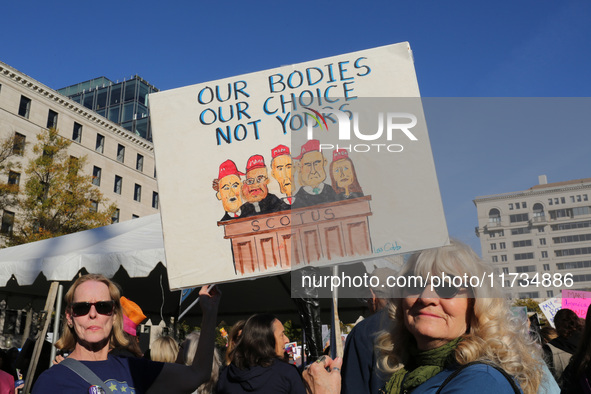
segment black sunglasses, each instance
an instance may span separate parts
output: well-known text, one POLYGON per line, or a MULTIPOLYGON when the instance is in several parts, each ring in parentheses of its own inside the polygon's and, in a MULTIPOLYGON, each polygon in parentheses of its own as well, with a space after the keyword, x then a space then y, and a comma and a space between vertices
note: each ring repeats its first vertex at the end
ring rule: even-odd
POLYGON ((92 303, 88 302, 80 302, 72 304, 72 315, 75 317, 79 317, 87 315, 90 311, 92 305, 95 307, 97 313, 102 315, 111 316, 114 311, 115 301, 112 300, 108 301, 100 301, 92 303))
MULTIPOLYGON (((427 286, 431 286, 431 284, 424 283, 426 282, 420 278, 410 279, 407 276, 407 281, 406 285, 403 290, 404 297, 417 296, 421 295, 424 291, 427 286)), ((444 283, 439 286, 434 286, 433 289, 438 296, 443 299, 448 299, 456 297, 462 289, 469 289, 465 287, 457 287, 452 284, 451 280, 447 281, 443 280, 444 283)))

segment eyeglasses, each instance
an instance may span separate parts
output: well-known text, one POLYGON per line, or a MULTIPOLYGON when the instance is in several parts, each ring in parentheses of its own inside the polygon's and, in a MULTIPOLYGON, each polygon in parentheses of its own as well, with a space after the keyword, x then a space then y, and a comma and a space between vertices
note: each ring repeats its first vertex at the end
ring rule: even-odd
POLYGON ((90 312, 91 306, 94 306, 97 313, 102 315, 111 316, 114 311, 115 301, 111 300, 112 301, 100 301, 92 303, 88 302, 80 302, 72 304, 72 315, 75 317, 79 317, 87 315, 90 312))
POLYGON ((252 185, 256 183, 261 183, 268 179, 267 178, 267 177, 263 175, 260 175, 255 178, 248 178, 243 182, 247 185, 252 185))
MULTIPOLYGON (((419 296, 423 293, 426 287, 432 285, 427 283, 419 277, 407 277, 407 282, 403 289, 404 297, 419 296)), ((457 287, 452 284, 451 277, 449 281, 445 280, 443 282, 440 286, 433 286, 433 289, 439 298, 446 299, 450 299, 455 297, 464 289, 468 290, 470 288, 464 287, 457 287)))

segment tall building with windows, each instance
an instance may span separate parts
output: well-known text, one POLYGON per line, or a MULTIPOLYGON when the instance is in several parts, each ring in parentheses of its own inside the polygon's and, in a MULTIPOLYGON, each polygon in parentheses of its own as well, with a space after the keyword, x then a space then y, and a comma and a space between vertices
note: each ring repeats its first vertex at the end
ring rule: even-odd
POLYGON ((56 90, 61 94, 106 118, 112 122, 120 125, 137 136, 152 141, 151 129, 147 99, 148 95, 159 90, 140 77, 136 75, 131 78, 122 82, 114 82, 104 77, 100 77, 56 90))
MULTIPOLYGON (((87 156, 84 172, 93 176, 93 183, 110 202, 114 202, 119 207, 112 220, 118 222, 158 212, 158 190, 155 175, 153 144, 145 136, 139 136, 78 102, 63 95, 0 61, 0 138, 16 136, 13 151, 20 157, 22 168, 0 176, 6 177, 5 182, 18 185, 26 182, 24 170, 28 161, 33 155, 32 148, 36 142, 36 136, 41 130, 53 127, 57 128, 61 136, 72 141, 68 152, 73 158, 87 156)), ((151 89, 145 90, 140 79, 134 79, 119 86, 120 94, 120 111, 126 112, 126 90, 133 85, 134 94, 144 95, 151 89)), ((2 213, 1 233, 7 234, 12 231, 15 218, 19 214, 16 207, 7 207, 2 213)), ((93 106, 97 101, 102 88, 93 89, 93 106)), ((107 100, 113 93, 114 85, 109 85, 107 100)), ((87 91, 83 89, 81 98, 83 101, 87 91)))
POLYGON ((591 178, 552 183, 547 183, 546 176, 539 176, 539 184, 523 191, 477 197, 474 202, 477 208, 478 222, 476 233, 481 242, 483 259, 498 267, 498 273, 504 273, 504 287, 511 298, 545 298, 560 296, 561 289, 584 290, 591 290, 591 178), (565 273, 572 275, 572 287, 565 287, 564 282, 565 273), (542 281, 550 276, 544 274, 551 275, 551 281, 542 281), (530 284, 525 281, 525 277, 530 278, 530 284))

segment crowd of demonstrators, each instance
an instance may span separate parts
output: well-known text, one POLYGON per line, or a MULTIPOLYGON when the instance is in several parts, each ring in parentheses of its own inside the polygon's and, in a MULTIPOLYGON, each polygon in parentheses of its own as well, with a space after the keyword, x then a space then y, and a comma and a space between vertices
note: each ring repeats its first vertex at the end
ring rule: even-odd
POLYGON ((257 314, 250 317, 244 325, 235 346, 229 353, 230 364, 225 367, 221 372, 217 386, 217 394, 244 393, 282 393, 305 394, 306 389, 296 368, 292 365, 284 361, 285 345, 290 342, 284 332, 283 324, 274 316, 270 314, 257 314))
MULTIPOLYGON (((562 309, 555 317, 557 337, 552 339, 552 331, 544 328, 537 335, 531 335, 527 322, 514 317, 498 286, 487 283, 475 287, 450 281, 437 284, 411 280, 395 294, 381 286, 370 289, 369 309, 374 314, 357 324, 348 337, 343 358, 320 357, 300 371, 286 361, 285 347, 289 342, 282 323, 272 314, 255 314, 245 321, 238 321, 230 330, 224 364, 215 347, 215 330, 219 293, 215 287, 210 292, 204 287, 200 292, 200 303, 204 312, 201 332, 192 332, 179 346, 173 337, 161 337, 152 343, 148 358, 142 356, 137 337, 137 327, 146 317, 137 304, 121 296, 117 286, 103 275, 87 275, 76 280, 66 295, 66 317, 62 336, 56 346, 71 353, 66 360, 43 373, 33 387, 33 394, 45 392, 86 392, 93 386, 108 387, 112 392, 159 393, 293 393, 297 394, 376 393, 512 393, 534 394, 559 393, 558 380, 567 394, 582 392, 591 394, 591 307, 588 312, 584 335, 581 331, 580 321, 572 311, 562 309), (552 357, 544 358, 542 348, 552 357)), ((381 284, 387 276, 431 278, 435 276, 462 277, 466 274, 481 277, 492 270, 466 245, 453 240, 450 245, 416 253, 410 257, 399 272, 388 269, 375 270, 372 275, 380 277, 381 284)), ((0 394, 4 383, 0 374, 0 394)))
POLYGON ((134 357, 122 357, 109 355, 110 348, 127 346, 128 342, 123 329, 123 315, 121 306, 119 289, 114 283, 102 275, 90 274, 77 279, 66 294, 66 316, 62 336, 58 342, 59 347, 66 349, 73 349, 68 358, 44 372, 33 386, 33 394, 51 392, 69 393, 90 392, 88 388, 101 387, 104 392, 115 391, 124 391, 140 393, 158 393, 162 392, 191 393, 210 379, 215 337, 215 330, 220 293, 215 287, 208 291, 206 286, 200 290, 200 304, 203 311, 201 342, 191 366, 172 363, 161 363, 134 357))

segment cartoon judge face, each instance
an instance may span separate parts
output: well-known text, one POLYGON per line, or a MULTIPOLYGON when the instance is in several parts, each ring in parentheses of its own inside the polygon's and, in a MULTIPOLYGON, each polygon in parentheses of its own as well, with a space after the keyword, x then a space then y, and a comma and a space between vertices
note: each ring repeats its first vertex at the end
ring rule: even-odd
POLYGON ((245 175, 238 171, 234 162, 230 160, 227 160, 220 165, 217 180, 214 180, 213 188, 217 191, 216 196, 220 201, 221 199, 225 211, 233 213, 238 211, 242 204, 240 193, 240 188, 241 184, 240 175, 245 175))
POLYGON ((309 151, 302 156, 298 166, 300 175, 299 178, 302 186, 317 187, 326 179, 325 165, 328 163, 320 151, 309 151))
POLYGON ((219 181, 219 190, 216 196, 221 201, 226 212, 237 212, 240 208, 242 204, 240 193, 240 189, 241 183, 239 176, 233 174, 227 176, 223 178, 219 181))
POLYGON ((248 161, 246 174, 246 178, 242 186, 242 194, 244 199, 248 202, 252 203, 261 201, 267 197, 268 193, 268 188, 267 186, 269 182, 266 166, 265 166, 263 157, 260 155, 253 155, 248 161))
POLYGON ((289 197, 292 197, 294 181, 292 171, 292 160, 289 147, 283 145, 279 145, 271 150, 272 158, 271 166, 272 170, 272 175, 277 181, 279 183, 281 192, 289 197))
POLYGON ((351 161, 348 159, 342 159, 333 163, 332 170, 332 177, 336 182, 338 187, 346 189, 352 184, 355 178, 351 165, 351 161))

